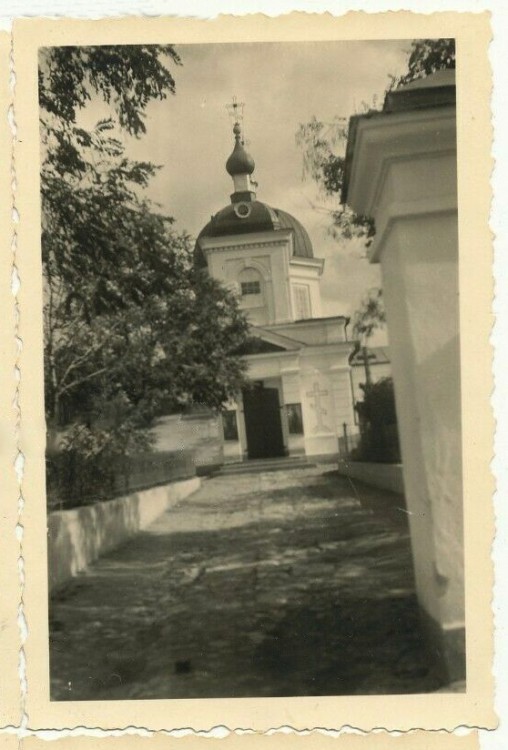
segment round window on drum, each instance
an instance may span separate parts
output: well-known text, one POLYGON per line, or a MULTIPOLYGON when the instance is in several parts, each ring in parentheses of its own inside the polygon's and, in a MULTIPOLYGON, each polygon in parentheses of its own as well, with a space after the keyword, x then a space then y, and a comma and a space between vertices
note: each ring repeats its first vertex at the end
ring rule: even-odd
POLYGON ((234 205, 234 210, 237 216, 242 219, 246 218, 250 215, 251 211, 251 207, 249 203, 241 202, 234 205))

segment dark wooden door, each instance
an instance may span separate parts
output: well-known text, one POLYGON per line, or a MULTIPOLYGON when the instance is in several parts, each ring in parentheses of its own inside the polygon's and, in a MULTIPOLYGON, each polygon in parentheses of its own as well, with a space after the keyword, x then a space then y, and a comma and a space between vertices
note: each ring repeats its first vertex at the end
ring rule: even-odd
POLYGON ((243 400, 248 452, 248 458, 263 458, 284 456, 284 448, 278 391, 274 388, 257 387, 243 392, 243 400))

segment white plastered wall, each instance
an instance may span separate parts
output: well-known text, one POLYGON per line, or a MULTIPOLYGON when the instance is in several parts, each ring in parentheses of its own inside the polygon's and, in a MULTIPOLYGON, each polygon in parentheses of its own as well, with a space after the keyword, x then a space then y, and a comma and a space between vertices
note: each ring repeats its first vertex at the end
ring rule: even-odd
POLYGON ((460 632, 464 625, 464 582, 459 332, 456 137, 455 107, 451 106, 412 111, 359 121, 349 187, 349 205, 360 214, 374 216, 377 234, 371 250, 371 259, 381 263, 403 464, 418 596, 423 607, 444 633, 460 632))
POLYGON ((300 376, 304 425, 305 431, 305 450, 307 455, 337 454, 338 450, 338 436, 342 434, 343 423, 353 424, 352 398, 348 357, 350 350, 350 344, 340 346, 308 347, 302 351, 300 376))
POLYGON ((253 268, 258 272, 263 282, 263 303, 255 307, 255 300, 250 300, 245 310, 252 324, 259 325, 291 321, 293 317, 293 308, 289 277, 290 233, 282 231, 252 233, 212 239, 208 238, 200 240, 207 259, 209 274, 239 292, 239 277, 244 269, 253 268))
POLYGON ((320 286, 320 277, 322 270, 322 263, 306 263, 296 259, 292 259, 289 266, 289 276, 293 294, 295 285, 302 285, 308 288, 310 309, 310 317, 316 318, 321 317, 322 313, 320 286))
POLYGON ((428 612, 443 624, 456 624, 464 619, 463 536, 460 399, 457 252, 457 214, 449 214, 408 219, 395 225, 383 250, 382 271, 390 330, 393 367, 397 378, 396 399, 400 425, 405 481, 407 487, 417 582, 421 600, 428 612))
MULTIPOLYGON (((315 347, 305 347, 297 353, 258 355, 249 359, 249 378, 253 380, 262 380, 267 387, 278 387, 280 404, 301 403, 304 429, 304 435, 289 435, 284 409, 281 409, 284 441, 290 455, 302 453, 309 455, 325 455, 336 454, 338 450, 338 436, 342 434, 343 424, 354 425, 350 371, 348 357, 351 351, 351 344, 345 343, 339 345, 315 347)), ((243 423, 243 415, 240 414, 239 423, 243 423)))

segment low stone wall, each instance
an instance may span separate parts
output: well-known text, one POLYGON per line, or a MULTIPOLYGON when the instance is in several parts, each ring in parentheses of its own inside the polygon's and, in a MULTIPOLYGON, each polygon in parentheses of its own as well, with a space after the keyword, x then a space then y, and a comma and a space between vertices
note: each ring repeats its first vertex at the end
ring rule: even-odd
POLYGON ((80 507, 70 510, 53 512, 48 515, 48 574, 50 591, 71 578, 101 555, 117 546, 146 527, 167 509, 200 488, 201 480, 197 477, 188 479, 129 494, 116 499, 80 507))
POLYGON ((401 464, 370 463, 339 460, 338 465, 338 470, 340 474, 360 481, 368 485, 400 494, 404 495, 404 486, 402 468, 401 464))

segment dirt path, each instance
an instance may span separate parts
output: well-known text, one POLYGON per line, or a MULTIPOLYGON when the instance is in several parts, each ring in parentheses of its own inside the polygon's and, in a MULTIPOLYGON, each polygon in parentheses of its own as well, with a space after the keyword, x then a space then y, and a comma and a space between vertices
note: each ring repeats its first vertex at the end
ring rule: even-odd
POLYGON ((424 692, 439 688, 434 668, 422 644, 416 606, 408 531, 389 494, 352 486, 325 466, 300 469, 225 476, 206 480, 198 492, 159 518, 149 529, 93 565, 53 598, 50 611, 52 700, 325 695, 424 692), (375 513, 369 507, 386 508, 375 513))

